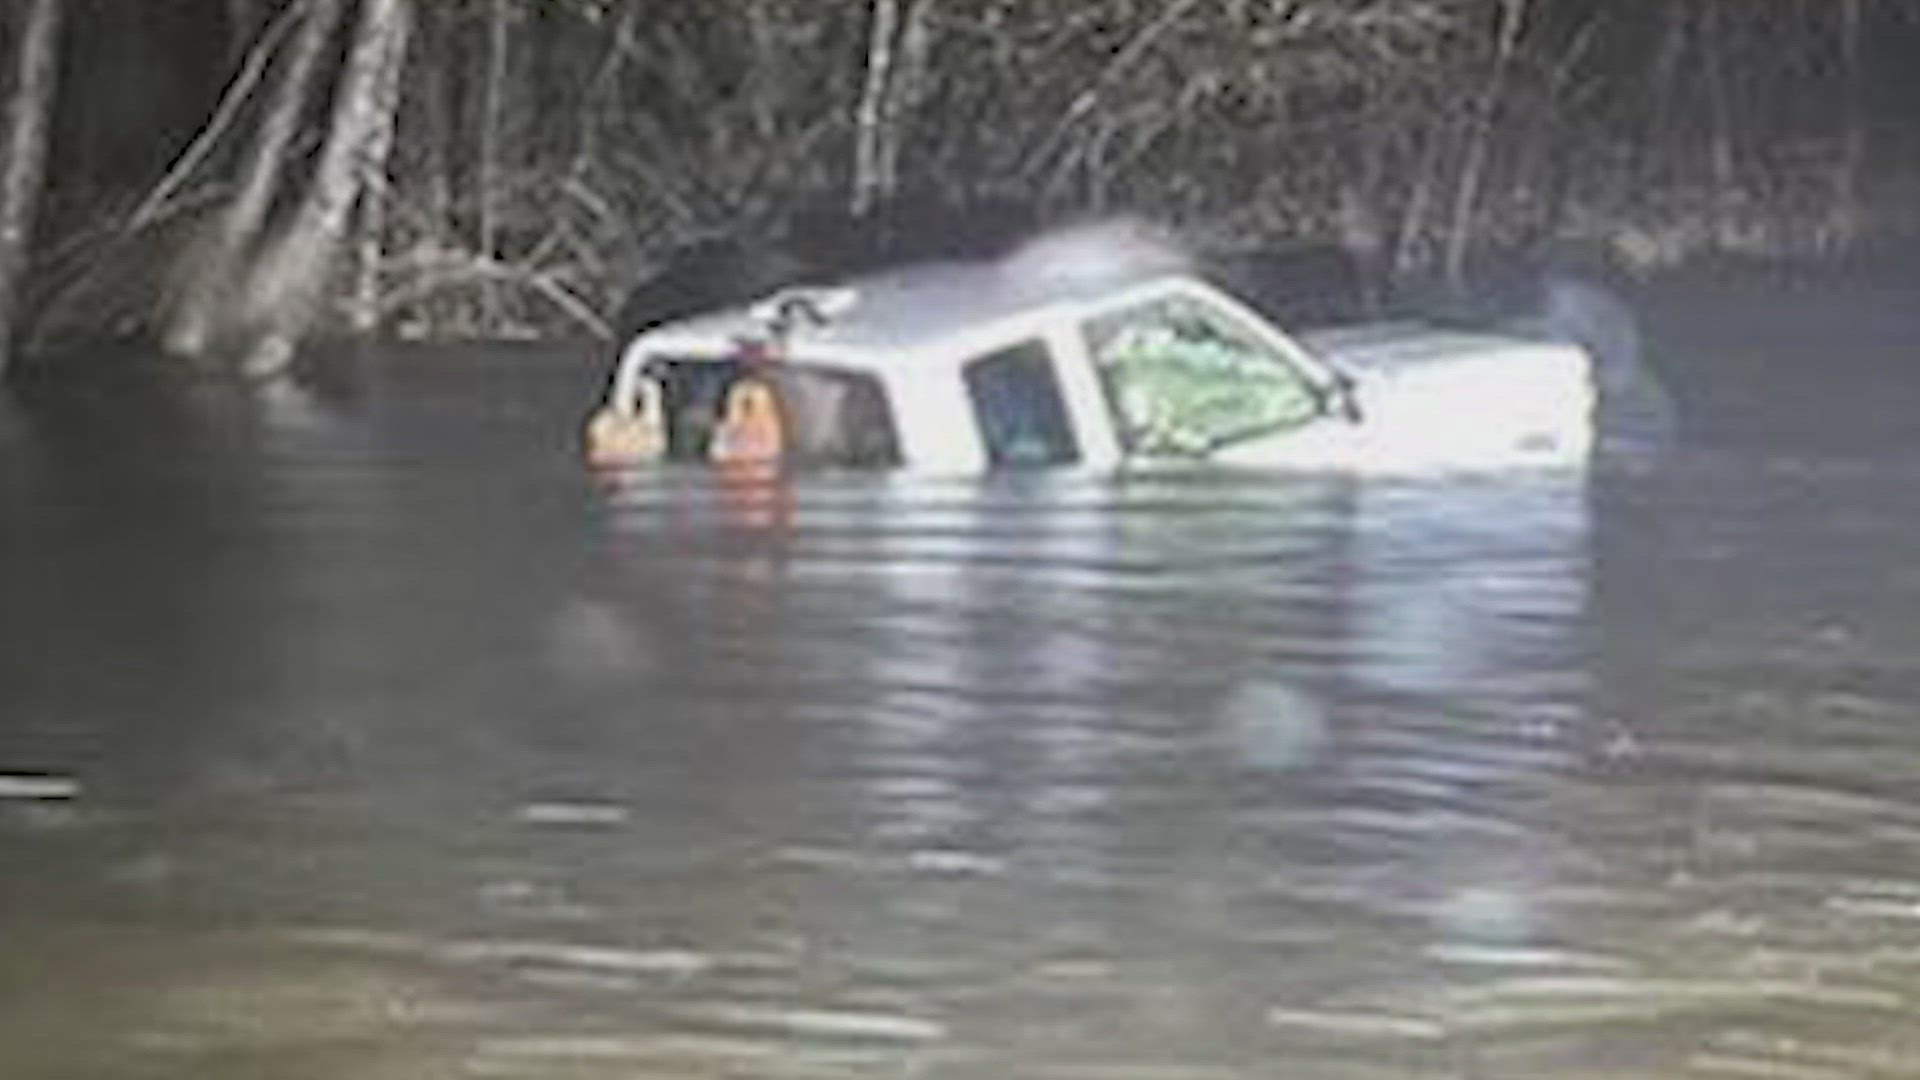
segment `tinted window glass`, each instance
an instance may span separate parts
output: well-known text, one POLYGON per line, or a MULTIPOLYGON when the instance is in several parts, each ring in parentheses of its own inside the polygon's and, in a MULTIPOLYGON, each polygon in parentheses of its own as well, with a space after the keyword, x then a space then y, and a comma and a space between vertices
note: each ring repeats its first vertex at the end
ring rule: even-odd
POLYGON ((1296 368, 1223 310, 1191 298, 1179 297, 1153 302, 1094 319, 1087 325, 1088 344, 1115 413, 1125 447, 1141 454, 1198 456, 1227 443, 1268 434, 1311 420, 1321 412, 1319 393, 1296 368))
POLYGON ((1048 350, 1037 340, 992 353, 969 363, 963 373, 989 462, 994 465, 1033 466, 1071 464, 1080 458, 1048 350))
POLYGON ((740 365, 733 363, 658 357, 649 362, 647 374, 661 385, 667 428, 667 457, 672 460, 705 460, 713 430, 718 421, 727 390, 740 373, 740 365))
POLYGON ((774 366, 775 383, 779 390, 788 425, 791 457, 800 462, 840 466, 873 467, 892 466, 900 463, 896 432, 885 390, 873 376, 822 367, 782 364, 774 366))

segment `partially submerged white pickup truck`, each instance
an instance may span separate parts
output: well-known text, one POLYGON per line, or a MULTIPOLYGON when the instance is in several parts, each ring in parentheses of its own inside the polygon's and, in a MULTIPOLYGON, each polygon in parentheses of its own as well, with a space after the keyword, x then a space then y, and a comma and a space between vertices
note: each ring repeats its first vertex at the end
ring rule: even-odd
POLYGON ((1585 466, 1594 442, 1594 366, 1580 347, 1541 339, 1382 323, 1293 337, 1191 271, 1161 267, 1036 278, 990 263, 924 266, 822 288, 788 289, 759 303, 666 324, 639 334, 623 349, 603 404, 587 425, 587 453, 599 465, 629 466, 658 461, 746 462, 892 467, 951 474, 1032 465, 1115 471, 1165 462, 1207 461, 1265 467, 1407 472, 1585 466))

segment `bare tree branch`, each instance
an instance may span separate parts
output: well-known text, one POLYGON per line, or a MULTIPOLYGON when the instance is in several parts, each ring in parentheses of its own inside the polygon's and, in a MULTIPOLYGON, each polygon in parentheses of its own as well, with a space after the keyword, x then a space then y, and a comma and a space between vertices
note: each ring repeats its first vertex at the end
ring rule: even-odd
POLYGON ((230 127, 241 108, 257 86, 275 50, 295 21, 309 6, 307 0, 292 0, 260 35, 246 54, 241 68, 224 93, 213 115, 128 219, 128 228, 139 229, 151 224, 160 208, 169 202, 205 159, 230 127))

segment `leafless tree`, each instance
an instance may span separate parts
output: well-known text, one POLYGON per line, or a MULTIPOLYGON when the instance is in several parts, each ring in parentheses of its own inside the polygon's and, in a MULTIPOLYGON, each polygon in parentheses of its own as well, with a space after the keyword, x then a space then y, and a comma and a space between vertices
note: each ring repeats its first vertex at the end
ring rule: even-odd
POLYGON ((24 5, 12 5, 15 11, 24 11, 24 22, 14 28, 15 46, 12 67, 12 91, 7 102, 4 163, 0 163, 0 376, 5 373, 11 353, 20 280, 28 257, 44 176, 50 118, 57 89, 59 48, 64 0, 34 0, 24 5))
POLYGON ((315 175, 288 231, 257 262, 250 285, 251 301, 264 315, 264 327, 240 367, 245 374, 259 378, 280 374, 289 366, 299 344, 315 321, 355 208, 366 191, 369 173, 383 167, 394 121, 399 67, 404 64, 412 17, 411 0, 362 0, 359 22, 336 96, 330 127, 315 175))
POLYGON ((318 79, 320 61, 339 24, 343 8, 342 0, 292 0, 301 22, 242 168, 237 190, 217 217, 206 242, 190 252, 183 268, 186 279, 161 338, 173 355, 204 362, 222 320, 230 315, 249 262, 261 240, 268 215, 286 177, 285 164, 318 79))

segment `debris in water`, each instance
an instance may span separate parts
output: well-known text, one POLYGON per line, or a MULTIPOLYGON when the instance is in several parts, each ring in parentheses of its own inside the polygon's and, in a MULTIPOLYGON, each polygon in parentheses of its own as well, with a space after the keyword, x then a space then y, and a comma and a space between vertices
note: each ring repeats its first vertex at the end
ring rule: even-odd
POLYGON ((77 780, 59 775, 31 773, 0 773, 0 799, 47 801, 65 800, 77 797, 80 790, 77 780))

